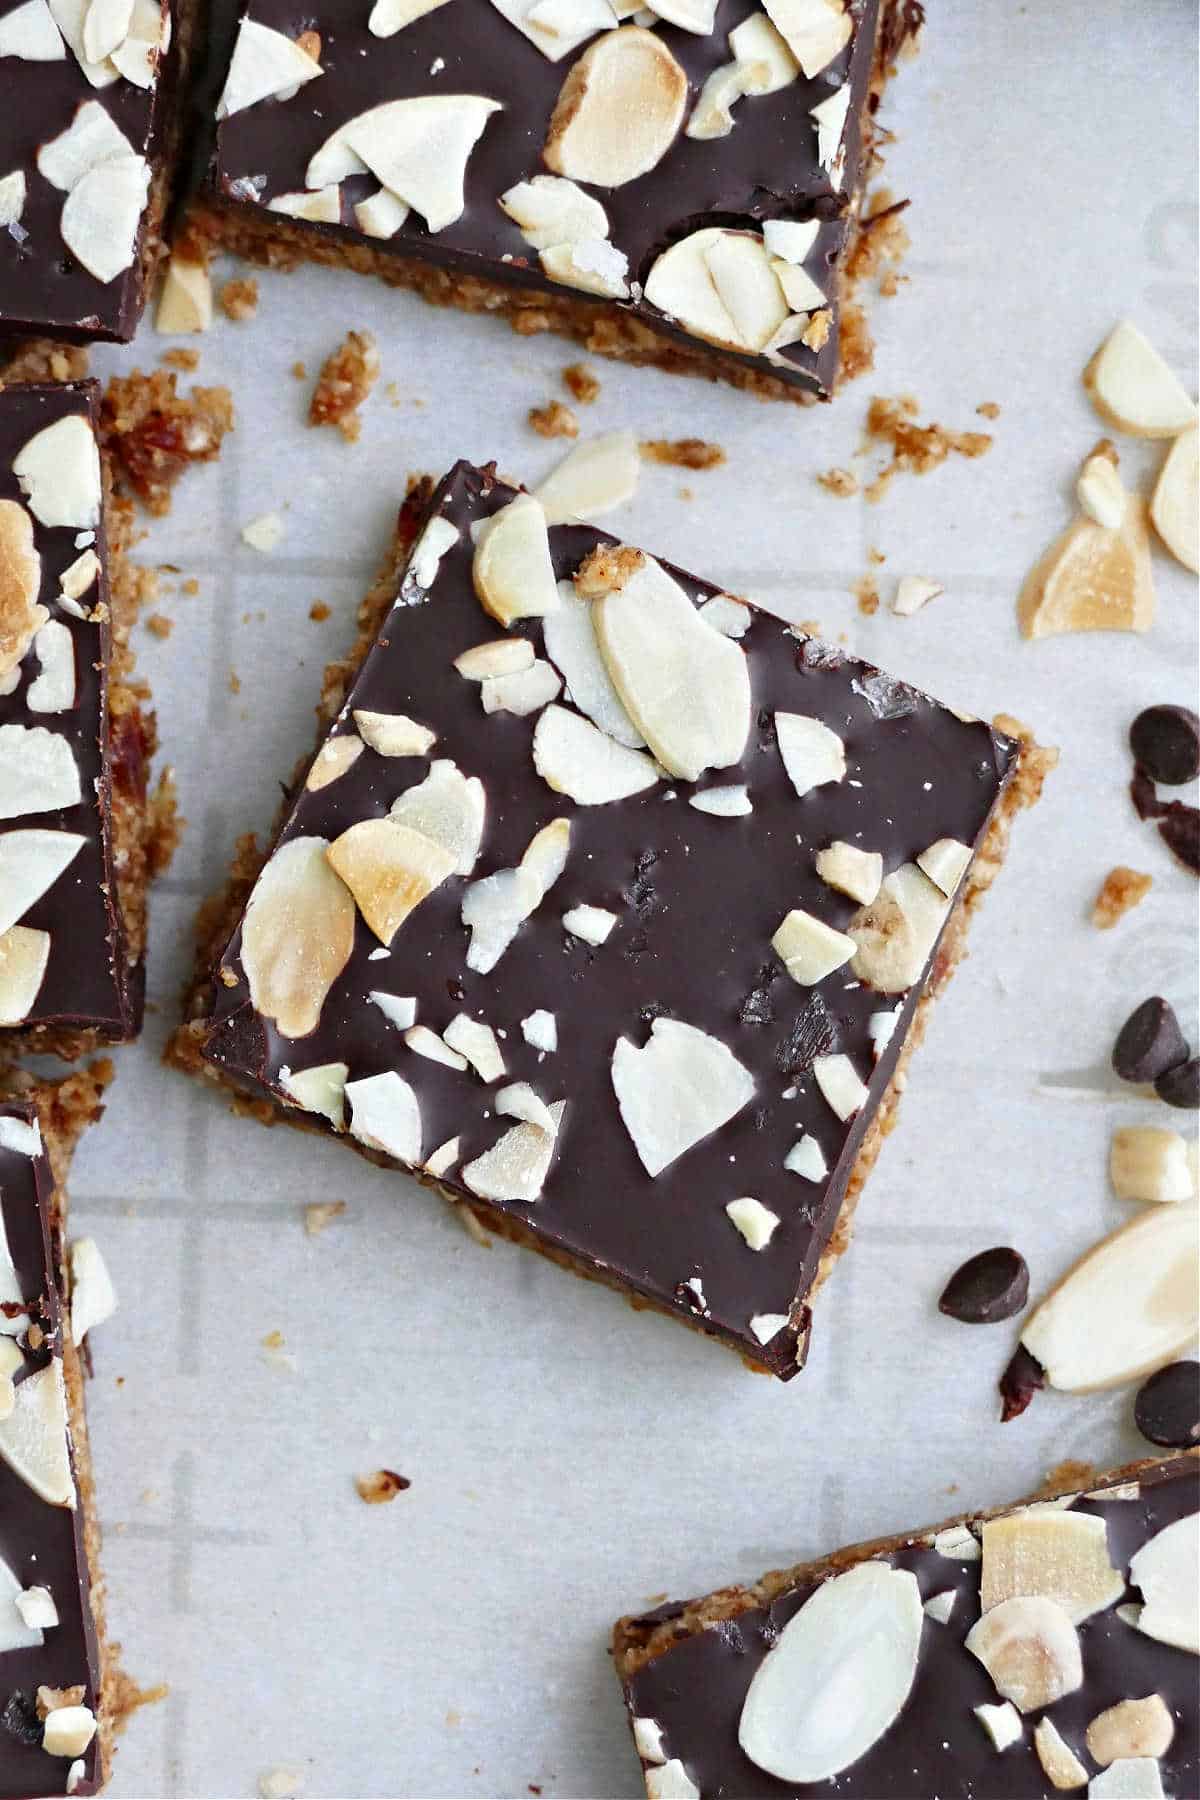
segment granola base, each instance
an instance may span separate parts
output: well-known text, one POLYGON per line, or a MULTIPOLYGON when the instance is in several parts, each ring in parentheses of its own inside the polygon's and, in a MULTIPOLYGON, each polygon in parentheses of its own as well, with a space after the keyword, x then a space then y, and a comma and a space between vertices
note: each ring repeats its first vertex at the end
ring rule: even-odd
POLYGON ((0 343, 0 387, 22 381, 43 383, 77 381, 87 377, 89 365, 87 348, 80 346, 60 344, 40 339, 31 339, 8 344, 0 343))

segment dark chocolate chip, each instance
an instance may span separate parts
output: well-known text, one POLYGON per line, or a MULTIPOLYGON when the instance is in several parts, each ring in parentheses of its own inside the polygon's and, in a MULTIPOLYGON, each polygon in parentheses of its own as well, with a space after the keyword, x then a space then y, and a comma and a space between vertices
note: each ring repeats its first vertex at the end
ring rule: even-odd
POLYGON ((1158 828, 1164 841, 1178 860, 1195 873, 1200 874, 1200 809, 1173 802, 1169 810, 1159 823, 1158 828))
POLYGON ((1145 1382, 1136 1395, 1134 1414, 1137 1428, 1147 1440, 1159 1446, 1184 1449, 1200 1443, 1200 1363, 1191 1360, 1172 1363, 1159 1370, 1145 1382))
POLYGON ((1139 818, 1144 821, 1158 818, 1164 815, 1167 810, 1166 804, 1159 801, 1153 780, 1145 770, 1138 766, 1131 780, 1130 787, 1131 800, 1139 818))
POLYGON ((971 1257, 952 1275, 937 1304, 942 1313, 964 1323, 986 1324, 1007 1320, 1022 1310, 1028 1300, 1029 1272, 1024 1258, 1011 1247, 995 1247, 971 1257))
POLYGON ((1172 1107, 1187 1110, 1200 1110, 1200 1059, 1194 1057, 1158 1075, 1155 1084, 1155 1091, 1159 1098, 1172 1107))
POLYGON ((1045 1386, 1044 1368, 1023 1345, 1019 1344, 1017 1349, 1001 1376, 999 1386, 1003 1404, 1001 1418, 1002 1422, 1007 1422, 1023 1413, 1036 1393, 1045 1386))
POLYGON ((1130 730, 1130 744, 1136 761, 1152 779, 1165 785, 1176 786, 1192 781, 1200 771, 1200 718, 1188 708, 1174 705, 1157 705, 1146 709, 1137 716, 1130 730))
POLYGON ((1155 995, 1141 1003, 1124 1023, 1115 1042, 1111 1060, 1114 1071, 1122 1080, 1138 1083, 1152 1082, 1165 1072, 1186 1061, 1189 1051, 1172 1007, 1165 999, 1155 995))

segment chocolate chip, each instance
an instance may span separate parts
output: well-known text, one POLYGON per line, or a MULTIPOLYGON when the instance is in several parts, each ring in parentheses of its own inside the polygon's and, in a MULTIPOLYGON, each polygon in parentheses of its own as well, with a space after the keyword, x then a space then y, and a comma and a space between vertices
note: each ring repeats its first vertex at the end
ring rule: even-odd
POLYGON ((1187 1059, 1188 1049, 1173 1009, 1165 999, 1154 995, 1140 1004, 1125 1022, 1115 1041, 1111 1060, 1114 1071, 1122 1080, 1138 1083, 1152 1082, 1187 1059))
POLYGON ((1144 821, 1159 818, 1167 811, 1167 807, 1159 801, 1153 780, 1145 770, 1138 766, 1131 780, 1130 787, 1131 800, 1139 818, 1144 821))
POLYGON ((1200 809, 1173 802, 1167 814, 1160 820, 1158 828, 1164 841, 1177 859, 1194 872, 1200 874, 1200 809))
POLYGON ((1154 781, 1170 786, 1182 785, 1194 779, 1200 771, 1200 718, 1190 709, 1173 705, 1158 705, 1146 709, 1137 716, 1130 730, 1130 744, 1136 761, 1154 781))
POLYGON ((1001 1420, 1007 1422, 1023 1413, 1036 1393, 1045 1386, 1044 1368, 1021 1343, 1000 1377, 999 1387, 1003 1402, 1001 1420))
POLYGON ((1200 1442, 1200 1364, 1195 1361, 1178 1361, 1160 1369, 1145 1382, 1136 1395, 1134 1413, 1137 1428, 1150 1443, 1169 1448, 1188 1448, 1200 1442))
POLYGON ((1024 1258, 1010 1247, 995 1247, 971 1257, 952 1275, 937 1304, 942 1313, 961 1322, 982 1324, 998 1322, 1015 1316, 1027 1303, 1029 1287, 1029 1272, 1024 1258))
POLYGON ((1194 1057, 1158 1075, 1155 1084, 1155 1091, 1159 1098, 1172 1107, 1192 1111, 1200 1109, 1200 1059, 1194 1057))

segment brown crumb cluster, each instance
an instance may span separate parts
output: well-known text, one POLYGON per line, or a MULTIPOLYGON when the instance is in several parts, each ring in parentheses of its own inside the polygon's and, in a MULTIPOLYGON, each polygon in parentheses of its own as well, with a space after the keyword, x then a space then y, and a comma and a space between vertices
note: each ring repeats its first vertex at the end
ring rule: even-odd
POLYGON ((565 385, 572 396, 578 403, 587 405, 595 402, 601 390, 601 383, 592 370, 582 363, 575 363, 564 368, 562 377, 565 385))
POLYGON ((859 613, 871 617, 878 611, 880 600, 879 588, 873 576, 864 576, 854 584, 853 591, 857 599, 859 613))
POLYGON ((160 370, 145 374, 136 368, 129 376, 114 376, 107 386, 102 403, 100 425, 104 446, 113 460, 118 486, 130 490, 154 516, 169 512, 173 486, 189 466, 217 459, 226 432, 233 428, 233 400, 227 387, 193 387, 186 397, 177 392, 177 374, 160 370))
POLYGON ((398 1494, 411 1487, 411 1480, 389 1469, 380 1469, 368 1475, 355 1478, 355 1486, 360 1498, 367 1504, 374 1505, 390 1503, 398 1494))
POLYGON ((562 402, 554 400, 539 408, 530 408, 527 421, 536 433, 546 438, 575 438, 579 432, 579 422, 574 412, 562 402))
POLYGON ((866 443, 887 443, 892 452, 890 461, 865 489, 866 498, 873 503, 882 498, 899 472, 924 474, 946 462, 953 453, 972 460, 986 454, 994 442, 990 434, 979 432, 953 432, 936 423, 922 425, 915 422, 919 407, 914 396, 904 395, 896 398, 875 396, 870 403, 865 428, 866 443))
POLYGON ((1123 916, 1142 901, 1152 886, 1152 877, 1126 866, 1116 866, 1106 877, 1092 909, 1091 920, 1096 928, 1104 930, 1113 928, 1123 916))
POLYGON ((343 342, 323 363, 310 403, 309 424, 313 426, 335 426, 348 443, 356 442, 362 432, 358 409, 368 397, 380 373, 380 357, 374 338, 370 333, 350 331, 343 342))
POLYGON ((162 613, 151 613, 146 620, 147 630, 156 637, 164 640, 169 638, 174 628, 174 621, 162 613))
POLYGON ((838 497, 851 497, 859 492, 860 486, 857 476, 850 470, 843 467, 835 467, 818 474, 816 478, 818 483, 828 491, 838 497))
POLYGON ((313 602, 309 610, 309 619, 315 622, 323 622, 331 616, 331 609, 328 604, 318 600, 313 602))
POLYGON ((977 414, 991 420, 998 418, 1001 412, 999 403, 988 401, 979 404, 975 409, 977 414))
POLYGON ((225 283, 220 292, 219 302, 227 318, 235 322, 249 320, 256 315, 259 303, 259 290, 257 281, 252 278, 236 278, 225 283))
POLYGON ((198 367, 201 355, 196 348, 177 346, 169 349, 162 354, 160 361, 166 366, 186 372, 194 371, 198 367))
POLYGON ((698 438, 684 438, 675 440, 661 439, 643 440, 639 446, 641 456, 645 460, 661 464, 695 470, 704 470, 723 465, 727 459, 723 447, 698 438))
POLYGON ((631 577, 644 563, 644 553, 635 547, 619 546, 601 546, 590 553, 576 571, 573 580, 576 591, 582 599, 593 599, 622 588, 631 577))

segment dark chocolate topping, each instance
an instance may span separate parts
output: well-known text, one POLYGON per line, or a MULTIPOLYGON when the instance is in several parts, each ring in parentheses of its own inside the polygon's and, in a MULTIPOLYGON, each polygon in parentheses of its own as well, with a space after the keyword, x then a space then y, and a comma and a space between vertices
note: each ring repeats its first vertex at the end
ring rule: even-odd
MULTIPOLYGON (((432 505, 459 529, 425 602, 395 607, 357 675, 346 708, 408 713, 439 733, 433 752, 483 780, 488 814, 475 877, 516 865, 535 831, 562 814, 571 817, 572 842, 564 873, 488 976, 466 970, 461 878, 445 880, 396 934, 389 957, 370 960, 377 941, 359 918, 353 953, 310 1037, 290 1042, 251 1011, 236 932, 223 959, 237 985, 220 982, 206 1055, 233 1078, 280 1101, 279 1071, 345 1061, 352 1080, 395 1068, 419 1095, 425 1153, 457 1134, 464 1164, 500 1136, 490 1088, 411 1052, 366 994, 375 989, 418 998, 418 1022, 440 1032, 461 1008, 501 1032, 508 1081, 527 1080, 547 1101, 568 1101, 555 1162, 537 1202, 505 1207, 547 1241, 695 1320, 695 1289, 680 1299, 679 1284, 701 1278, 705 1324, 785 1375, 795 1373, 796 1331, 781 1332, 767 1353, 749 1330, 752 1315, 791 1313, 812 1282, 861 1140, 890 1076, 924 981, 902 998, 880 996, 842 969, 815 988, 799 987, 771 957, 770 940, 788 910, 799 907, 842 929, 856 906, 817 877, 813 854, 837 837, 881 852, 889 870, 944 836, 976 843, 1015 764, 1015 745, 840 653, 811 655, 779 621, 757 611, 743 640, 758 716, 740 763, 705 780, 749 785, 752 815, 717 819, 688 805, 689 784, 667 780, 625 802, 579 808, 535 774, 530 749, 535 719, 483 714, 478 687, 451 667, 460 652, 499 633, 474 596, 470 525, 511 501, 513 491, 460 464, 440 487, 432 505), (650 1020, 662 1013, 699 1027, 727 1046, 755 1078, 754 1097, 729 1123, 650 1179, 618 1114, 609 1064, 618 1037, 644 1045, 650 1020), (797 797, 780 759, 770 717, 777 708, 819 716, 845 738, 848 778, 797 797), (844 1125, 819 1093, 811 1058, 831 1047, 847 1055, 870 1088, 870 1102, 844 1125), (753 1195, 781 1219, 765 1251, 751 1251, 725 1215, 727 1201, 753 1195), (580 903, 612 909, 620 922, 598 950, 565 933, 561 913, 580 903), (783 1169, 785 1156, 805 1131, 819 1140, 830 1175, 812 1183, 783 1169), (543 1057, 523 1039, 519 1021, 539 1008, 556 1014, 559 1050, 543 1057), (873 1069, 869 1018, 899 1005, 900 1019, 887 1052, 873 1069)), ((394 798, 426 775, 425 760, 380 757, 368 749, 342 778, 297 798, 282 835, 335 838, 353 822, 383 815, 394 798)), ((555 573, 566 579, 597 545, 614 541, 589 526, 550 530, 555 573)), ((706 582, 672 571, 697 601, 715 592, 706 582)), ((540 645, 536 618, 517 629, 540 645)))

